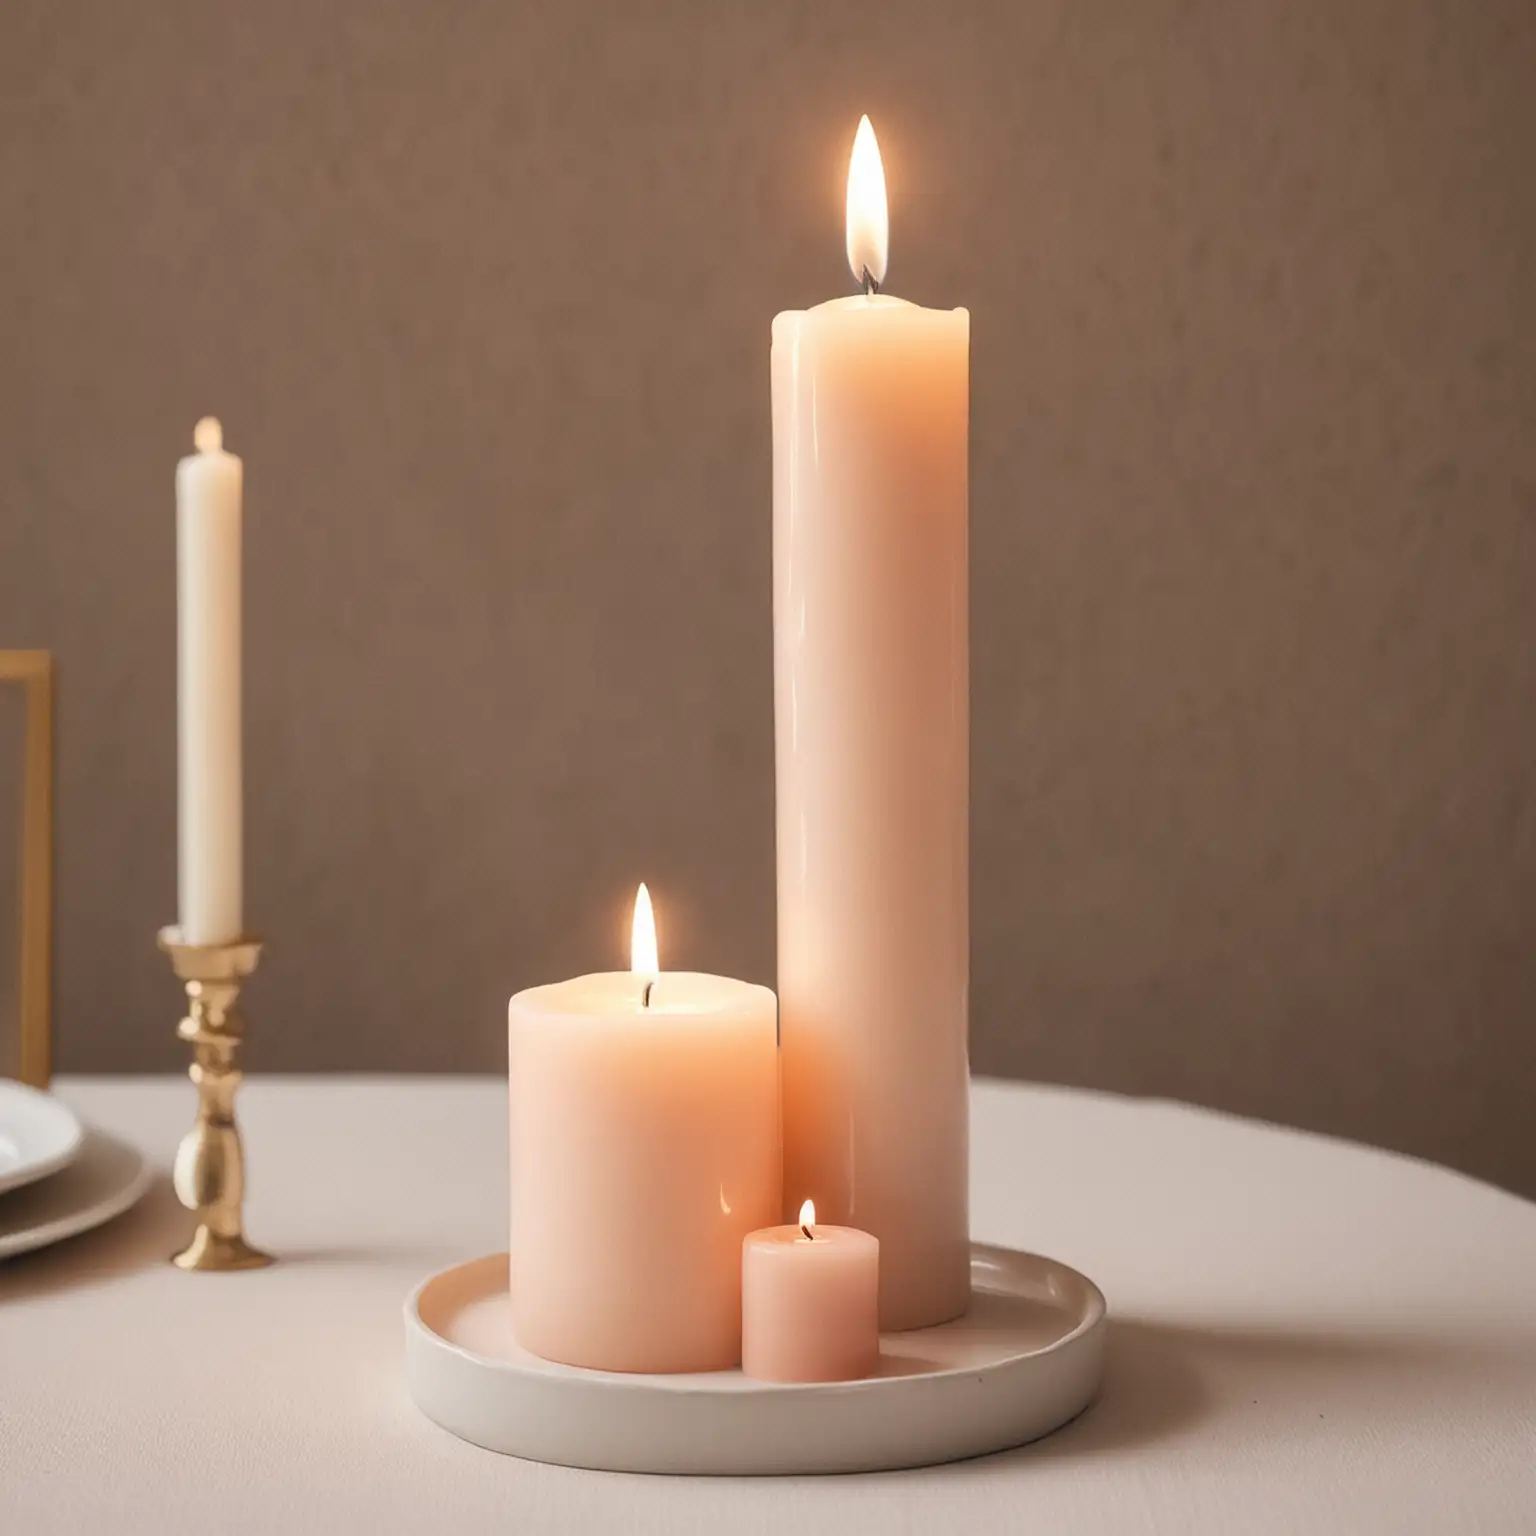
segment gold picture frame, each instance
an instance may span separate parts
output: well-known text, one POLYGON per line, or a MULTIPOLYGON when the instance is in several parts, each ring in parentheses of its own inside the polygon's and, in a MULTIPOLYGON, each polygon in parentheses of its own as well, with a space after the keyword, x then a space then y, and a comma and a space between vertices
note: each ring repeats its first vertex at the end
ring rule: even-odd
POLYGON ((43 1090, 51 1078, 51 1028, 53 832, 52 828, 54 660, 50 652, 38 650, 0 650, 0 684, 20 684, 25 690, 25 724, 21 814, 18 1020, 21 1035, 17 1075, 22 1082, 43 1090))

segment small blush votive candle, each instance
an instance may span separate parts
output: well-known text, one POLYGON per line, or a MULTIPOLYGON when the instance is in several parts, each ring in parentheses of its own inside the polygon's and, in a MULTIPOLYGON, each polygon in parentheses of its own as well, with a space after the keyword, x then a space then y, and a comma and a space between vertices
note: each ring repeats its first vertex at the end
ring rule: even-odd
POLYGON ((773 1382, 826 1382, 862 1379, 878 1373, 879 1241, 871 1234, 849 1227, 816 1225, 813 1202, 804 1202, 800 1224, 763 1228, 745 1237, 742 1258, 742 1370, 747 1377, 773 1382))

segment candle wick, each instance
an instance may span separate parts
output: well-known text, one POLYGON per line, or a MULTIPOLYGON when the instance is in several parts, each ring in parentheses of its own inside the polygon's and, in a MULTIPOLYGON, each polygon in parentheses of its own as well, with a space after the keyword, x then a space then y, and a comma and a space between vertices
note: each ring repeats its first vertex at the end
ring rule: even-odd
POLYGON ((871 297, 878 294, 880 290, 880 283, 873 275, 866 264, 862 269, 861 283, 866 297, 871 297))
POLYGON ((651 998, 652 990, 655 984, 654 979, 645 984, 642 997, 642 1008, 649 1008, 651 998))
POLYGON ((807 1241, 814 1241, 814 1235, 810 1227, 806 1224, 802 1224, 801 1229, 807 1241))

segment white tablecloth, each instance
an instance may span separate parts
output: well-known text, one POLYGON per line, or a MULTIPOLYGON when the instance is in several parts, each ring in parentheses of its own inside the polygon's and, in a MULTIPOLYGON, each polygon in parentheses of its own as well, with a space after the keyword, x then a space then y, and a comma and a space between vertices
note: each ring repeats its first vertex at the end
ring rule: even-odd
MULTIPOLYGON (((249 1231, 284 1258, 273 1270, 233 1276, 182 1275, 163 1262, 187 1228, 163 1178, 138 1210, 98 1233, 0 1267, 0 1530, 11 1536, 52 1533, 620 1531, 801 1536, 824 1532, 1508 1532, 1536 1530, 1536 1206, 1437 1168, 1375 1151, 1160 1102, 988 1083, 975 1088, 973 1231, 979 1239, 1046 1252, 1084 1270, 1107 1292, 1113 1321, 1103 1397, 1074 1425, 1034 1447, 948 1468, 864 1477, 738 1481, 608 1475, 519 1463, 462 1444, 417 1414, 403 1389, 401 1300, 425 1273, 505 1245, 504 1087, 490 1080, 293 1080, 251 1081, 241 1094, 250 1168, 249 1231)), ((86 1118, 140 1143, 165 1167, 194 1106, 185 1080, 64 1081, 60 1091, 86 1118)))

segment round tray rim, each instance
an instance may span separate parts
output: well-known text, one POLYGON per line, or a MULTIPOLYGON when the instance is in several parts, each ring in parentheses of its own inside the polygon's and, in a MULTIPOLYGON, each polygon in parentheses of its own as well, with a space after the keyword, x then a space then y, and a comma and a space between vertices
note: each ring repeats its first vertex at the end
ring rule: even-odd
MULTIPOLYGON (((445 1269, 417 1284, 404 1303, 407 1381, 419 1408, 442 1428, 486 1449, 538 1461, 607 1470, 735 1475, 841 1472, 925 1465, 998 1451, 1039 1438, 1075 1418, 1097 1396, 1108 1305, 1094 1281, 1059 1260, 985 1245, 972 1245, 973 1290, 1023 1295, 986 1284, 987 1271, 1047 1273, 1071 1289, 1068 1330, 1037 1347, 1003 1347, 984 1361, 842 1383, 768 1383, 747 1380, 739 1371, 671 1376, 639 1376, 490 1356, 436 1330, 422 1315, 422 1302, 434 1285, 478 1283, 479 1298, 488 1296, 505 1253, 486 1255, 445 1269), (675 1404, 676 1427, 643 1410, 675 1404), (704 1432, 698 1415, 704 1411, 723 1416, 704 1432), (800 1415, 819 1415, 819 1432, 809 1433, 800 1415), (609 1419, 601 1424, 591 1413, 604 1402, 609 1419)), ((908 1342, 941 1333, 952 1324, 897 1336, 908 1342)))

